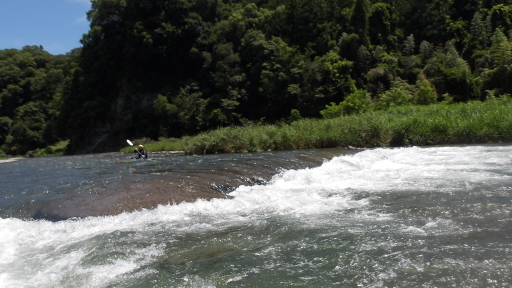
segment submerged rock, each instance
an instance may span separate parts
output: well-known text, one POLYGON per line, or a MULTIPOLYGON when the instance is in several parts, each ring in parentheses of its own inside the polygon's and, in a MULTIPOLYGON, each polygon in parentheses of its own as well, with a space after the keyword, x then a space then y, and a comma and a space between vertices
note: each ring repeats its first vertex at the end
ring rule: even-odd
POLYGON ((116 215, 125 212, 129 212, 142 209, 151 209, 155 208, 159 205, 169 205, 178 204, 184 202, 193 202, 199 199, 209 200, 219 198, 231 198, 231 196, 221 193, 212 189, 210 191, 197 187, 184 186, 177 183, 166 183, 162 181, 152 181, 148 182, 130 183, 121 188, 118 184, 116 187, 111 187, 97 194, 78 195, 72 199, 58 199, 39 209, 33 216, 34 219, 44 219, 54 221, 58 221, 73 218, 82 218, 90 216, 101 216, 116 215))

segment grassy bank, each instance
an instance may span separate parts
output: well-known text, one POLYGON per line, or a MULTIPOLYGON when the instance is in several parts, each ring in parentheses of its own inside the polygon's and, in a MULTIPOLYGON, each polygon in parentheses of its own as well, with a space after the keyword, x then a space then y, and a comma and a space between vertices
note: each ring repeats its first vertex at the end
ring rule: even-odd
MULTIPOLYGON (((294 122, 290 125, 276 125, 245 127, 228 127, 173 141, 172 144, 190 154, 233 153, 316 148, 345 147, 349 146, 362 147, 390 147, 458 144, 495 143, 512 142, 512 99, 494 99, 483 103, 479 102, 462 103, 449 105, 412 106, 400 107, 385 111, 378 111, 332 119, 308 119, 294 122)), ((158 151, 152 149, 148 147, 148 151, 158 151)))
MULTIPOLYGON (((144 149, 149 152, 162 151, 182 151, 183 149, 178 139, 173 138, 169 139, 162 139, 159 141, 155 141, 145 138, 139 139, 132 140, 134 147, 138 147, 140 144, 144 145, 144 149)), ((120 151, 123 152, 129 153, 133 152, 133 147, 127 146, 120 151)))
MULTIPOLYGON (((332 119, 305 119, 288 124, 244 127, 227 127, 177 139, 162 139, 158 142, 147 139, 131 140, 136 146, 142 143, 148 152, 163 151, 184 151, 189 154, 237 153, 336 147, 387 147, 466 144, 512 143, 512 98, 501 98, 480 102, 472 102, 446 105, 442 104, 426 106, 403 106, 384 111, 375 111, 332 119)), ((51 146, 30 152, 36 157, 63 155, 69 141, 63 141, 51 146)), ((127 146, 120 151, 129 153, 133 152, 133 148, 127 146)))
POLYGON ((64 140, 66 141, 61 141, 56 144, 55 145, 46 147, 47 148, 39 149, 38 149, 28 153, 35 157, 59 156, 61 156, 65 154, 65 152, 66 148, 69 143, 69 140, 64 140))

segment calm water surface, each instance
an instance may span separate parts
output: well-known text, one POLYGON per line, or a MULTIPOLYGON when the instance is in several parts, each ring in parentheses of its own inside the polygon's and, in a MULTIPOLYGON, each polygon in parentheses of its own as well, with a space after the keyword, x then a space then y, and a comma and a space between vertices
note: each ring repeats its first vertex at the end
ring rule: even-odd
POLYGON ((118 153, 97 155, 28 159, 0 164, 0 287, 509 287, 512 282, 512 146, 483 146, 379 149, 352 151, 338 149, 230 155, 159 157, 147 162, 116 163, 127 156, 118 153), (105 216, 94 216, 121 199, 144 203, 146 192, 143 187, 158 184, 160 196, 178 189, 192 193, 224 193, 232 198, 171 205, 164 203, 151 209, 143 209, 105 216), (125 193, 129 189, 145 193, 125 193))

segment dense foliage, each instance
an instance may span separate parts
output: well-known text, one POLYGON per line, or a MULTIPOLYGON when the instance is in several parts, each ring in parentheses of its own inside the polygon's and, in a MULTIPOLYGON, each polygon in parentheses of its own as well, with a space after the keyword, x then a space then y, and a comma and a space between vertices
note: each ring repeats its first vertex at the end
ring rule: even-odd
POLYGON ((83 46, 65 55, 53 56, 36 46, 0 51, 0 144, 6 152, 18 154, 54 143, 61 139, 70 139, 70 153, 110 150, 124 144, 126 138, 180 137, 223 126, 248 125, 317 117, 329 118, 409 104, 423 105, 481 100, 512 93, 512 0, 415 0, 411 1, 333 0, 93 0, 89 13, 90 29, 82 38, 83 46))
POLYGON ((71 77, 74 68, 73 57, 73 52, 63 55, 54 56, 45 51, 39 46, 27 46, 20 50, 14 49, 0 50, 0 145, 4 147, 7 152, 14 154, 22 154, 39 147, 45 147, 56 142, 65 135, 60 133, 56 125, 62 106, 65 82, 71 77))

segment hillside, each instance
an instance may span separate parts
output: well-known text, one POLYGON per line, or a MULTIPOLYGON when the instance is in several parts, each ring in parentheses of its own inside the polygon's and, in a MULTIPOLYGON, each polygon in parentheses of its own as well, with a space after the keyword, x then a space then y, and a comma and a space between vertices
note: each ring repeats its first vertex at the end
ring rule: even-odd
POLYGON ((21 50, 0 50, 0 144, 4 153, 19 154, 69 138, 70 154, 111 151, 124 145, 126 138, 182 137, 221 127, 273 123, 303 118, 328 118, 410 104, 420 105, 480 101, 512 93, 511 79, 512 59, 512 9, 510 1, 471 0, 383 1, 357 0, 338 1, 320 0, 259 0, 248 1, 190 0, 92 0, 92 10, 87 13, 91 28, 82 40, 82 46, 65 55, 53 56, 36 46, 28 46, 21 50))

